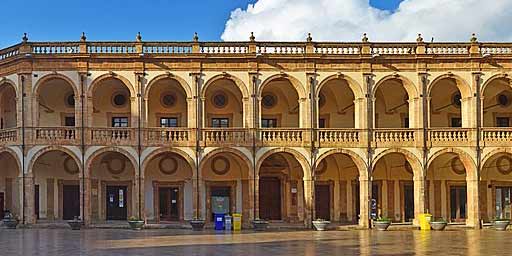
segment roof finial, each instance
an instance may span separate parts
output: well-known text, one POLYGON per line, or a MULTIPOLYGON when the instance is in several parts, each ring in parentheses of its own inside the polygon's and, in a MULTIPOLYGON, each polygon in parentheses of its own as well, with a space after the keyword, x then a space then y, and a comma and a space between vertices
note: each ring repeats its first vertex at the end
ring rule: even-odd
POLYGON ((251 42, 254 42, 255 41, 255 37, 253 32, 251 32, 250 37, 251 38, 249 38, 251 42))
POLYGON ((422 37, 421 33, 419 33, 417 39, 415 40, 419 43, 425 42, 424 41, 422 37))
POLYGON ((363 33, 362 42, 367 43, 369 40, 367 36, 367 33, 363 33))
POLYGON ((28 38, 27 32, 26 34, 25 32, 22 38, 22 42, 24 43, 28 42, 29 39, 28 38))
POLYGON ((82 32, 82 34, 80 40, 81 42, 85 42, 86 41, 86 37, 85 32, 82 32))
POLYGON ((139 42, 143 41, 142 40, 142 37, 140 32, 138 32, 136 37, 136 41, 139 42))
POLYGON ((472 36, 470 40, 472 43, 477 43, 478 42, 478 38, 476 37, 476 33, 472 33, 472 36))
POLYGON ((198 34, 196 31, 194 34, 193 40, 194 42, 198 42, 199 40, 198 34))
POLYGON ((306 37, 307 42, 312 42, 313 40, 311 34, 312 33, 308 33, 307 39, 306 37))

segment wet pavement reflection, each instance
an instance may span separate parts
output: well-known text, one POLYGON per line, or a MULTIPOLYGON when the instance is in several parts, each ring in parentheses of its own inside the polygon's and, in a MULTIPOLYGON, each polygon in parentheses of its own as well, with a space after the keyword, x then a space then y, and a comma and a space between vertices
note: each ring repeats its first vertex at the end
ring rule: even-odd
POLYGON ((512 251, 512 231, 500 232, 492 230, 468 230, 435 232, 415 231, 328 231, 324 232, 306 231, 265 232, 261 233, 244 232, 236 234, 226 233, 216 233, 212 231, 196 232, 185 230, 148 230, 138 231, 115 229, 95 229, 76 231, 61 229, 25 229, 9 230, 1 229, 0 234, 0 255, 190 255, 269 255, 273 256, 286 255, 306 255, 310 256, 321 255, 510 255, 512 251))

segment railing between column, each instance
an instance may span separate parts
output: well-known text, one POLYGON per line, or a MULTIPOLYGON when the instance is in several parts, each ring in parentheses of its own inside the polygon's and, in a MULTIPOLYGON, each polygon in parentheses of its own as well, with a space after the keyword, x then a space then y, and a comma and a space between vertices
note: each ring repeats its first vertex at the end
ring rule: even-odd
POLYGON ((248 146, 251 142, 251 137, 248 129, 242 128, 202 128, 202 140, 205 146, 232 146, 243 145, 248 146))
POLYGON ((91 140, 91 144, 96 145, 135 145, 137 141, 136 140, 136 128, 90 128, 91 140))

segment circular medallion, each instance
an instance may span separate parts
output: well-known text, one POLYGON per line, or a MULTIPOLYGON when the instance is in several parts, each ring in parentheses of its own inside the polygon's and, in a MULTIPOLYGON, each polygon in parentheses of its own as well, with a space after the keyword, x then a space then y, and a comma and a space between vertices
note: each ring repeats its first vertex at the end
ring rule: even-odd
POLYGON ((73 93, 69 93, 71 94, 67 94, 65 98, 65 103, 67 107, 74 107, 75 105, 75 97, 73 93))
POLYGON ((327 164, 325 160, 322 160, 318 165, 315 171, 315 175, 319 176, 325 173, 327 169, 327 164))
POLYGON ((222 175, 226 174, 229 170, 230 168, 230 164, 228 159, 222 156, 219 156, 212 159, 212 162, 211 167, 214 173, 218 175, 222 175))
POLYGON ((496 164, 497 169, 501 174, 506 175, 510 174, 512 171, 512 159, 510 156, 504 155, 502 156, 501 156, 497 159, 496 164))
POLYGON ((228 102, 227 96, 222 92, 218 91, 220 92, 216 92, 212 98, 213 105, 217 107, 218 108, 222 108, 226 106, 228 102))
POLYGON ((465 168, 459 157, 456 157, 452 159, 450 163, 452 168, 452 169, 456 174, 461 175, 465 174, 465 168))
POLYGON ((125 159, 121 156, 108 156, 110 157, 104 159, 105 163, 106 161, 108 171, 112 174, 116 175, 120 174, 124 172, 126 166, 125 159))
POLYGON ((496 98, 497 104, 503 107, 505 107, 509 106, 511 102, 509 97, 510 96, 505 93, 502 93, 496 96, 496 98))
POLYGON ((161 100, 161 105, 167 108, 173 107, 176 103, 176 95, 170 92, 168 92, 163 94, 162 93, 161 100))
POLYGON ((462 107, 461 106, 461 101, 462 97, 460 93, 458 92, 457 92, 453 94, 452 97, 451 101, 454 106, 458 108, 462 107))
POLYGON ((166 155, 162 157, 159 162, 159 169, 162 174, 167 175, 172 175, 176 173, 178 168, 178 164, 175 158, 170 155, 166 155))
POLYGON ((71 156, 67 156, 64 161, 63 166, 64 164, 64 169, 66 172, 67 173, 73 175, 78 173, 79 171, 78 165, 77 165, 75 161, 71 156))
POLYGON ((123 93, 115 93, 112 98, 112 102, 113 106, 117 107, 121 107, 125 106, 128 100, 126 95, 123 93))
POLYGON ((266 93, 262 98, 262 106, 266 108, 273 108, 277 103, 277 98, 274 94, 268 93, 266 93))
POLYGON ((319 103, 319 107, 321 108, 325 105, 326 101, 325 95, 322 93, 320 93, 318 101, 319 103))

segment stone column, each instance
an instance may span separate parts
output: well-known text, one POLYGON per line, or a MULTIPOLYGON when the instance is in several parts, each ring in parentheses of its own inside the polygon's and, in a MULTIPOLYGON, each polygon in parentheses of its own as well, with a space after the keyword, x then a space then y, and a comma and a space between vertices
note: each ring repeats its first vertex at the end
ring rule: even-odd
POLYGON ((304 221, 305 225, 307 228, 311 228, 313 218, 314 218, 314 195, 314 181, 310 179, 304 178, 303 183, 304 181, 304 203, 305 201, 304 210, 304 221))
POLYGON ((477 179, 468 177, 466 181, 467 183, 467 216, 466 225, 475 228, 480 228, 480 218, 479 199, 478 195, 479 191, 479 183, 477 179))
POLYGON ((145 199, 145 182, 144 177, 141 177, 140 180, 140 185, 139 183, 140 190, 138 191, 140 194, 140 195, 137 199, 141 198, 138 200, 140 205, 141 218, 145 220, 146 218, 145 199))
POLYGON ((419 225, 419 215, 425 213, 425 181, 422 176, 416 175, 414 178, 414 216, 413 225, 419 225))
POLYGON ((370 188, 369 186, 371 181, 367 180, 369 179, 365 177, 360 177, 359 180, 360 196, 359 201, 360 199, 359 226, 362 228, 370 228, 369 215, 369 201, 371 193, 370 188))
POLYGON ((26 176, 27 177, 22 177, 22 182, 20 182, 21 186, 23 186, 23 178, 24 180, 24 190, 25 202, 24 207, 25 223, 28 224, 34 224, 36 223, 35 202, 35 190, 34 179, 35 178, 26 176))
POLYGON ((142 177, 139 183, 139 177, 137 174, 134 178, 133 191, 130 195, 134 198, 131 198, 131 202, 133 202, 132 211, 132 215, 141 218, 145 217, 141 214, 143 214, 142 209, 139 215, 139 206, 142 202, 142 188, 141 183, 143 182, 143 178, 142 177))
POLYGON ((80 185, 79 183, 81 193, 80 195, 81 205, 80 203, 81 210, 81 214, 83 213, 82 219, 84 220, 84 225, 88 226, 92 223, 91 216, 92 218, 91 205, 91 182, 90 178, 88 178, 80 177, 80 185))

